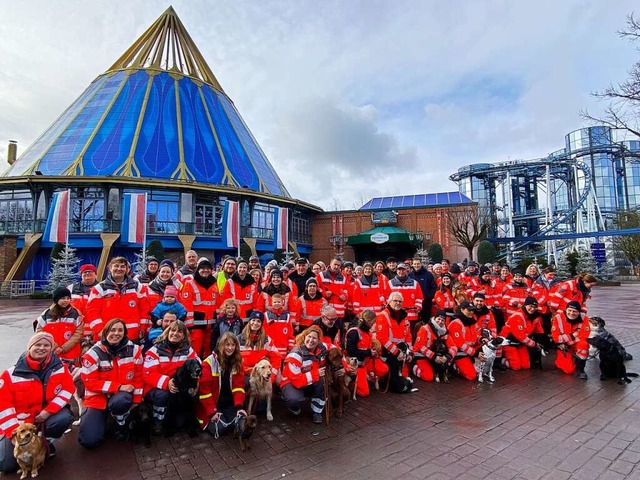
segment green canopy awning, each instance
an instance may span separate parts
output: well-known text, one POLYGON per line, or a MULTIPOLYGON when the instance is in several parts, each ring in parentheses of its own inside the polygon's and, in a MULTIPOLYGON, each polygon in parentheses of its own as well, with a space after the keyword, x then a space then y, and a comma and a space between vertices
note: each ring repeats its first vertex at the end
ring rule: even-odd
POLYGON ((371 229, 349 237, 348 238, 346 243, 351 246, 365 244, 404 243, 411 243, 410 232, 399 228, 388 226, 383 227, 376 227, 371 229))

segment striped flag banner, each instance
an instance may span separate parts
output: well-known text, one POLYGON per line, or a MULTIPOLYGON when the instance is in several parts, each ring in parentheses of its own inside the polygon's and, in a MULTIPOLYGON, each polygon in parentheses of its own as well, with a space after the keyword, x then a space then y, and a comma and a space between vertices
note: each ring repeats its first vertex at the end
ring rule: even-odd
POLYGON ((239 202, 235 201, 226 200, 224 206, 222 219, 223 231, 223 235, 225 242, 227 248, 238 248, 240 239, 239 216, 239 202))
POLYGON ((70 190, 54 192, 52 199, 43 236, 43 242, 48 243, 68 243, 70 208, 70 190))
POLYGON ((289 215, 288 212, 288 208, 276 207, 275 214, 275 220, 274 224, 275 230, 275 248, 277 249, 288 250, 288 227, 289 223, 288 219, 289 215))
POLYGON ((123 201, 123 213, 121 233, 121 239, 130 244, 136 244, 145 245, 146 241, 146 227, 147 193, 125 193, 123 201))

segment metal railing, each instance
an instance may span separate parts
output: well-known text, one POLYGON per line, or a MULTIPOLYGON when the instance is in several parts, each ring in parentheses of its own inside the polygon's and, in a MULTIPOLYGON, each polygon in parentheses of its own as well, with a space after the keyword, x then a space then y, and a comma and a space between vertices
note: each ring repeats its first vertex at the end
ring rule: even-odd
POLYGON ((271 228, 247 227, 241 227, 241 237, 247 237, 261 239, 265 239, 272 240, 274 237, 274 230, 271 228))
POLYGON ((11 298, 22 297, 32 295, 35 291, 35 280, 21 280, 17 281, 5 281, 0 284, 0 297, 6 297, 11 298))

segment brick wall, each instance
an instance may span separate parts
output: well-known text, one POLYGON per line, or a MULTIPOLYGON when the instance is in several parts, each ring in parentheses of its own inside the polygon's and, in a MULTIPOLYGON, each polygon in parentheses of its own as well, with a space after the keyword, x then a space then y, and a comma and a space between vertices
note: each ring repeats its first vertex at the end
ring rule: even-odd
MULTIPOLYGON (((392 226, 413 232, 420 230, 431 235, 431 242, 436 242, 442 245, 445 257, 455 261, 460 261, 467 256, 466 249, 460 247, 450 234, 447 220, 450 213, 461 208, 478 208, 474 205, 469 207, 454 206, 456 207, 421 208, 398 210, 397 223, 392 226)), ((376 227, 371 221, 371 212, 348 211, 346 212, 328 212, 316 215, 312 223, 313 250, 310 256, 312 263, 321 260, 327 263, 338 251, 330 245, 329 238, 337 232, 342 232, 345 238, 376 227)), ((345 245, 344 252, 344 258, 348 260, 355 260, 355 254, 353 248, 345 245)))
POLYGON ((17 259, 17 236, 5 235, 0 237, 0 281, 3 281, 17 259))

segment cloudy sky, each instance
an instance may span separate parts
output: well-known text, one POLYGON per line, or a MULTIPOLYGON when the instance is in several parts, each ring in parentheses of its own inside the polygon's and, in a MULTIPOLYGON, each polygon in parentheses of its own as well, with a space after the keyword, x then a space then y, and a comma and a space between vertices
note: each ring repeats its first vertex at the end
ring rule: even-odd
MULTIPOLYGON (((564 134, 585 125, 578 112, 585 107, 595 114, 603 108, 589 94, 623 78, 639 53, 615 32, 623 28, 631 5, 623 0, 475 1, 343 1, 188 1, 173 1, 174 8, 293 196, 323 207, 353 208, 373 196, 450 191, 458 189, 447 177, 465 164, 541 157, 564 146, 564 134)), ((8 139, 19 141, 19 154, 100 74, 170 5, 155 1, 0 1, 0 32, 0 154, 4 163, 8 139)))

